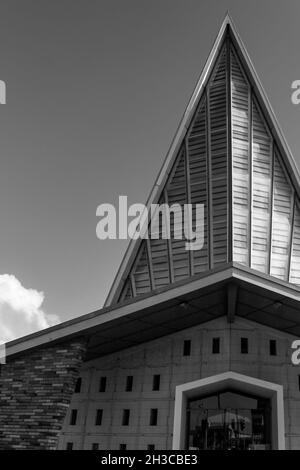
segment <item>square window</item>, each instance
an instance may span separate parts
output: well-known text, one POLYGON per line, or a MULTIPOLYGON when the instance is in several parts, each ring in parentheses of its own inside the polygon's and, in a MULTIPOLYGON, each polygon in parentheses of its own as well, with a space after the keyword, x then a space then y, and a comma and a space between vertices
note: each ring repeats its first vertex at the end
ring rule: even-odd
POLYGON ((66 446, 66 450, 71 451, 69 450, 73 450, 73 442, 67 442, 66 446))
POLYGON ((92 446, 92 450, 97 451, 95 450, 99 450, 99 444, 97 443, 93 443, 92 446))
POLYGON ((120 450, 123 451, 127 449, 127 444, 123 443, 121 443, 119 447, 120 450))
POLYGON ((152 451, 156 450, 155 449, 155 445, 153 444, 149 444, 148 443, 147 450, 152 451))

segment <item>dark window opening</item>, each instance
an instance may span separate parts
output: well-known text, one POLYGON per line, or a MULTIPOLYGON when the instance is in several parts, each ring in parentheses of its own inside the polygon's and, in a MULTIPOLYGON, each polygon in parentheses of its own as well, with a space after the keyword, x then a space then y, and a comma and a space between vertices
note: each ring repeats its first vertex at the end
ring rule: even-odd
POLYGON ((128 392, 132 391, 133 387, 133 376, 127 376, 126 383, 126 392, 128 392))
POLYGON ((212 353, 215 354, 219 354, 220 352, 220 339, 219 337, 215 337, 214 339, 213 337, 212 344, 212 353))
POLYGON ((153 377, 153 383, 152 390, 154 391, 158 391, 160 388, 160 376, 159 374, 155 374, 153 377))
POLYGON ((150 412, 150 426, 156 426, 157 424, 158 413, 158 409, 151 409, 150 412))
POLYGON ((73 442, 67 442, 66 446, 66 450, 71 451, 69 450, 73 450, 73 442))
POLYGON ((242 337, 241 340, 241 353, 243 354, 247 354, 248 352, 248 338, 242 337))
POLYGON ((276 340, 270 340, 269 345, 270 355, 272 356, 276 356, 277 354, 277 344, 276 340))
POLYGON ((191 340, 184 340, 183 349, 183 356, 190 356, 191 352, 191 340))
POLYGON ((152 451, 156 450, 155 449, 155 445, 153 444, 149 444, 148 443, 147 450, 152 451))
POLYGON ((99 450, 99 444, 97 443, 93 443, 92 446, 92 450, 97 451, 95 450, 99 450))
POLYGON ((70 421, 70 425, 76 425, 77 419, 77 409, 73 409, 71 410, 70 421))
POLYGON ((75 393, 80 393, 81 391, 82 382, 82 378, 80 377, 79 377, 76 382, 75 389, 75 393))
POLYGON ((130 411, 129 409, 125 409, 123 410, 122 425, 124 426, 128 426, 129 424, 130 415, 130 411))
POLYGON ((127 449, 127 444, 123 443, 121 443, 119 448, 120 448, 121 451, 123 451, 127 449))
POLYGON ((100 378, 99 387, 99 392, 103 393, 104 392, 106 391, 107 379, 106 377, 102 377, 100 378))
POLYGON ((103 409, 97 409, 96 413, 96 417, 95 424, 96 426, 100 426, 102 423, 103 413, 103 409))

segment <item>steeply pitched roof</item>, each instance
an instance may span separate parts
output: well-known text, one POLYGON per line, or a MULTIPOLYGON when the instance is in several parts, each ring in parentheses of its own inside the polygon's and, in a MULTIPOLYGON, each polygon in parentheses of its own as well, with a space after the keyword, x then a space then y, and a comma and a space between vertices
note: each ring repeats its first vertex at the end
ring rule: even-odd
POLYGON ((105 308, 7 343, 6 355, 11 356, 52 343, 83 336, 89 338, 88 359, 137 344, 225 315, 233 322, 234 314, 299 337, 300 331, 299 307, 300 297, 300 243, 299 180, 297 168, 243 44, 237 34, 230 18, 226 16, 214 45, 169 151, 168 155, 147 204, 163 200, 200 202, 206 204, 206 243, 202 252, 187 253, 177 239, 170 242, 162 240, 166 245, 147 244, 143 241, 132 242, 125 256, 108 298, 105 308))
MULTIPOLYGON (((148 207, 154 203, 204 204, 205 242, 202 250, 192 251, 186 250, 185 241, 174 239, 174 224, 171 220, 171 239, 135 240, 131 242, 122 262, 105 304, 109 305, 150 292, 194 276, 233 262, 249 267, 256 271, 299 285, 300 281, 300 241, 299 178, 297 168, 260 82, 243 44, 228 14, 224 21, 184 115, 148 201, 148 207)), ((196 218, 193 212, 193 229, 196 229, 196 218)))

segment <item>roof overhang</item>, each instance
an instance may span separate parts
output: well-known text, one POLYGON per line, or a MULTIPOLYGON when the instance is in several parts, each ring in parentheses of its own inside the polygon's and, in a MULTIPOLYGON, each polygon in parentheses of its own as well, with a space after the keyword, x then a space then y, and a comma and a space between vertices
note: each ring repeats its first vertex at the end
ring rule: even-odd
POLYGON ((226 315, 231 323, 236 315, 296 336, 300 334, 300 317, 299 313, 300 297, 300 288, 232 263, 219 269, 180 283, 128 302, 103 309, 13 341, 6 344, 6 357, 16 355, 35 348, 42 347, 80 337, 86 337, 88 341, 87 360, 95 358, 170 334, 214 319, 226 315))

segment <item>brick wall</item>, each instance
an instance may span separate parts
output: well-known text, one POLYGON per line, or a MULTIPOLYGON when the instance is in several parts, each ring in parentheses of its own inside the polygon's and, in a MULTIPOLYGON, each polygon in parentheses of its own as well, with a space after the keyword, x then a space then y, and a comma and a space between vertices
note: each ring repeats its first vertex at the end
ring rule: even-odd
POLYGON ((1 365, 0 386, 0 450, 11 449, 53 449, 57 447, 58 438, 73 392, 85 351, 85 340, 76 340, 64 344, 38 349, 8 360, 6 365, 1 365))

